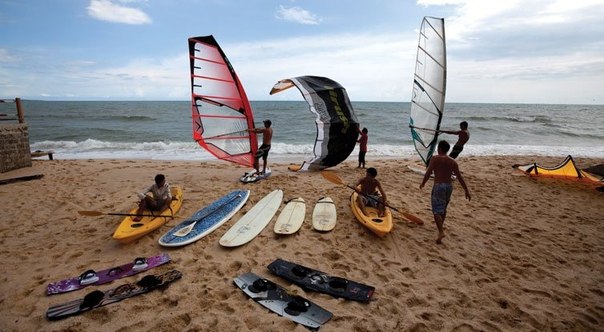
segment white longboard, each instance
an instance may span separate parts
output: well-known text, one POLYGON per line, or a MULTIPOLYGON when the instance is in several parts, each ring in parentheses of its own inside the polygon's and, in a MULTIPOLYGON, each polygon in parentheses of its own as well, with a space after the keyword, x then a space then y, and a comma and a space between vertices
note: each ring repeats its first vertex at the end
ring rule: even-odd
POLYGON ((250 241, 258 235, 266 227, 277 211, 282 201, 283 195, 283 191, 278 189, 271 192, 264 197, 243 216, 223 235, 219 241, 220 245, 227 247, 234 247, 242 245, 250 241))
POLYGON ((290 200, 282 210, 274 226, 274 232, 278 234, 292 234, 298 231, 302 225, 305 218, 306 207, 304 199, 300 197, 290 200))
POLYGON ((312 220, 313 228, 316 230, 325 232, 330 231, 336 226, 337 216, 335 204, 330 197, 325 197, 318 200, 314 207, 312 220))

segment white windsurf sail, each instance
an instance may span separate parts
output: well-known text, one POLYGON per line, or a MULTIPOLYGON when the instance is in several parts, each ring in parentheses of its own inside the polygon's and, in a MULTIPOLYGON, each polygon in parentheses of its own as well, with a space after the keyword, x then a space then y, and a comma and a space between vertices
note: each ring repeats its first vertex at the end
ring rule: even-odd
POLYGON ((415 147, 423 162, 427 165, 434 152, 437 144, 438 134, 444 109, 446 85, 446 48, 444 18, 424 17, 420 30, 414 77, 409 125, 411 129, 411 134, 415 147))

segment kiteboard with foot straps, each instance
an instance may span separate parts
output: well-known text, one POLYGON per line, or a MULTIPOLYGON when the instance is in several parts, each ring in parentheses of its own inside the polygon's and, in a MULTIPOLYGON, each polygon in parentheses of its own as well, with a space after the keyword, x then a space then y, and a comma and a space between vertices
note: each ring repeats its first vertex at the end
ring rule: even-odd
POLYGON ((251 298, 263 306, 279 315, 310 328, 318 328, 332 318, 332 313, 302 297, 290 294, 283 288, 269 280, 260 277, 252 273, 247 273, 233 279, 234 283, 245 293, 251 298))
POLYGON ((47 295, 51 295, 68 292, 80 289, 90 285, 99 285, 108 283, 114 280, 134 275, 136 274, 167 263, 171 261, 170 257, 166 252, 162 254, 146 258, 138 257, 132 262, 100 271, 88 270, 78 276, 48 284, 47 289, 47 295))
POLYGON ((115 288, 104 291, 96 290, 87 294, 83 298, 50 307, 47 311, 46 316, 48 320, 56 320, 79 314, 102 306, 121 301, 127 298, 139 295, 157 289, 166 287, 171 283, 181 278, 183 274, 175 269, 159 275, 148 275, 144 277, 136 283, 125 283, 115 288))
POLYGON ((265 172, 256 172, 255 170, 248 172, 244 173, 244 175, 240 177, 240 181, 244 183, 249 183, 256 182, 260 180, 268 178, 272 173, 271 169, 267 168, 265 172))
POLYGON ((298 285, 304 289, 328 294, 332 296, 362 302, 369 302, 374 292, 375 288, 370 286, 346 279, 329 275, 323 272, 281 259, 277 259, 268 265, 268 269, 273 273, 285 279, 298 285))

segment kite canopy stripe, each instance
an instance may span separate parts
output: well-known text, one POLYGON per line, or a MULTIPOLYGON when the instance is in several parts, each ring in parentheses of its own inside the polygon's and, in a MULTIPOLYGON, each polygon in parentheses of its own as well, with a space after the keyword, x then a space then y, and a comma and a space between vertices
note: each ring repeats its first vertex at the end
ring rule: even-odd
POLYGON ((597 184, 604 184, 604 176, 599 176, 582 170, 577 167, 574 160, 571 155, 568 155, 563 162, 556 166, 552 167, 545 167, 535 163, 524 165, 513 165, 514 168, 524 172, 528 175, 533 176, 554 177, 568 179, 580 180, 597 184))
POLYGON ((314 156, 311 160, 303 162, 298 170, 319 170, 335 166, 345 160, 351 153, 355 147, 359 133, 359 124, 346 91, 340 84, 326 77, 310 76, 302 76, 283 80, 276 83, 270 92, 271 95, 296 86, 299 90, 310 107, 310 111, 316 115, 316 121, 317 134, 313 150, 314 156))
POLYGON ((191 78, 193 138, 202 147, 219 159, 225 160, 249 167, 253 166, 255 153, 258 147, 255 133, 251 133, 246 130, 254 127, 253 112, 243 87, 235 71, 213 36, 192 37, 188 39, 191 78))
POLYGON ((416 150, 426 165, 433 154, 437 143, 438 135, 437 131, 440 127, 444 109, 446 85, 446 47, 444 18, 424 17, 420 30, 413 85, 410 118, 411 134, 416 150))

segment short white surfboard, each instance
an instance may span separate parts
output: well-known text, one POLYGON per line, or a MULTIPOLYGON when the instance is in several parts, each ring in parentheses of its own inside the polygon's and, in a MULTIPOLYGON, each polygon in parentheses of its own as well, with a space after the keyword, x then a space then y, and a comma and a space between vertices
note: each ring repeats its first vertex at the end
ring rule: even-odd
POLYGON ((304 199, 300 197, 290 200, 282 210, 278 217, 274 227, 274 232, 277 234, 292 234, 298 231, 301 227, 305 218, 306 207, 304 199))
POLYGON ((324 197, 319 199, 315 205, 313 212, 312 223, 315 230, 326 232, 334 229, 337 221, 337 216, 335 204, 333 200, 329 197, 324 197))

